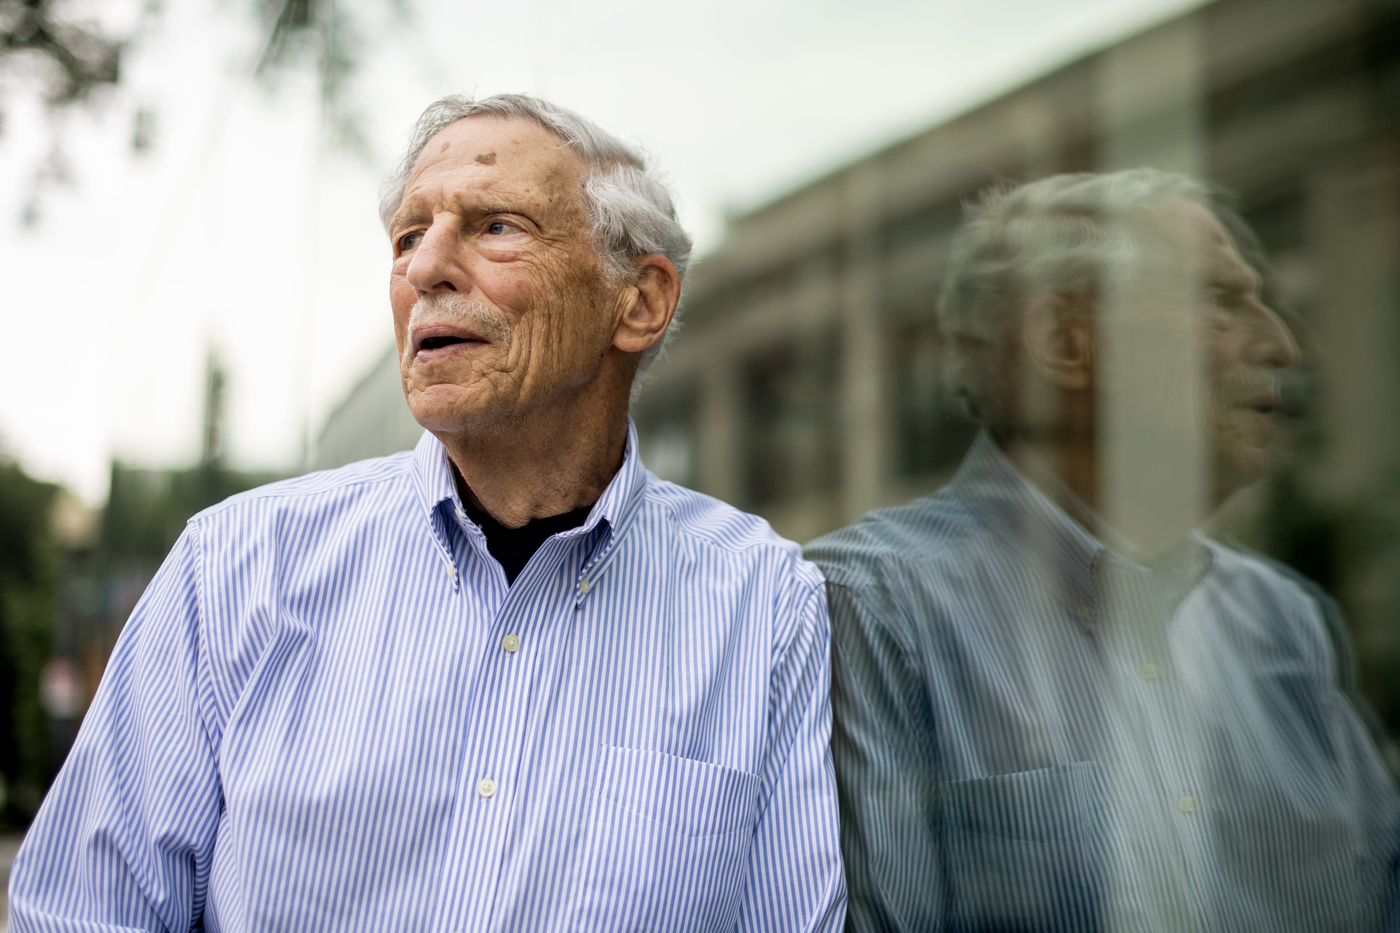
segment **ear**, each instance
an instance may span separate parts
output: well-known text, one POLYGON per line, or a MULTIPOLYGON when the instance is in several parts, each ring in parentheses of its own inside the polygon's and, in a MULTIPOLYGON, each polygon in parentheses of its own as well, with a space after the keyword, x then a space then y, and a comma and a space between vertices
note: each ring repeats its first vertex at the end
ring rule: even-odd
POLYGON ((1043 294, 1035 297, 1027 305, 1021 318, 1021 339, 1028 361, 1049 381, 1065 390, 1083 390, 1094 386, 1095 336, 1093 317, 1089 301, 1083 297, 1043 294))
POLYGON ((613 346, 627 353, 640 353, 653 345, 662 338, 674 315, 679 300, 681 285, 679 274, 669 259, 659 254, 648 254, 632 260, 636 276, 633 283, 622 289, 620 313, 613 337, 613 346))

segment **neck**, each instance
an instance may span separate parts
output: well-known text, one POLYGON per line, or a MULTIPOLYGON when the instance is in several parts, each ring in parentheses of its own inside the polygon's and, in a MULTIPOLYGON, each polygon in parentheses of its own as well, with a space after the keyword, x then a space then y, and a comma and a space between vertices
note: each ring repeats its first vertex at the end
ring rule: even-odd
POLYGON ((456 472, 460 495, 466 503, 485 512, 506 528, 517 528, 533 520, 561 514, 596 503, 623 463, 628 427, 625 397, 623 405, 561 406, 535 412, 514 423, 471 428, 456 433, 434 432, 443 443, 456 472))
POLYGON ((1090 533, 1098 536, 1100 520, 1096 517, 1100 508, 1099 471, 1093 435, 1056 437, 1035 436, 1024 432, 1012 432, 1005 434, 994 434, 999 448, 1027 479, 1090 533))
POLYGON ((1028 437, 1021 433, 997 438, 998 445, 1020 472, 1078 524, 1099 540, 1113 540, 1128 548, 1129 553, 1148 558, 1164 553, 1175 547, 1195 529, 1203 517, 1192 510, 1164 510, 1155 498, 1158 492, 1139 483, 1129 484, 1126 491, 1129 501, 1114 503, 1102 494, 1110 479, 1102 468, 1101 455, 1093 435, 1052 439, 1028 437))

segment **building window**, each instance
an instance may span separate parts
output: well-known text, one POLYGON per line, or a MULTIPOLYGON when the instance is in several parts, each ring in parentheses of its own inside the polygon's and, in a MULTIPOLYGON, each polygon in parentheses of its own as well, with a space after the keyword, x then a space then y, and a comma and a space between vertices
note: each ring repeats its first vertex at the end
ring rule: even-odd
POLYGON ((744 473, 747 502, 752 509, 836 491, 840 481, 840 451, 836 432, 839 383, 837 342, 833 330, 827 329, 750 356, 744 368, 741 401, 745 419, 744 444, 744 473))
POLYGON ((697 484, 697 459, 698 403, 693 386, 672 387, 660 397, 646 397, 634 414, 638 430, 640 455, 644 465, 661 479, 694 488, 697 484))
POLYGON ((933 319, 898 322, 892 326, 888 345, 891 394, 895 415, 896 470, 905 478, 917 478, 950 470, 961 459, 977 429, 961 411, 956 400, 949 397, 943 386, 943 342, 933 319))

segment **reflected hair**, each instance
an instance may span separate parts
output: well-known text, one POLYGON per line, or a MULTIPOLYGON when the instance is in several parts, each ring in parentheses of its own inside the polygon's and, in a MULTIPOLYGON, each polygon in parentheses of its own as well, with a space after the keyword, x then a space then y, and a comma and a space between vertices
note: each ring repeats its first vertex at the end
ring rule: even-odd
MULTIPOLYGON (((630 281, 634 275, 632 260, 642 255, 661 254, 671 261, 683 281, 691 256, 693 242, 679 222, 671 190, 649 170, 644 156, 591 121, 570 110, 531 95, 503 94, 477 100, 465 95, 446 96, 428 106, 415 124, 405 155, 381 189, 380 217, 387 231, 402 202, 407 182, 423 149, 436 134, 461 119, 481 115, 529 120, 544 128, 580 157, 590 170, 581 190, 594 248, 604 273, 614 282, 630 281)), ((674 318, 664 338, 642 353, 638 377, 650 367, 678 327, 674 318)))
POLYGON ((961 398, 974 418, 985 421, 990 415, 988 400, 994 380, 1001 378, 992 349, 1018 325, 1025 304, 1040 293, 1095 299, 1111 281, 1131 275, 1141 253, 1127 222, 1135 215, 1173 196, 1196 202, 1220 216, 1222 210, 1211 189, 1189 176, 1144 168, 1105 174, 1083 173, 1057 175, 1032 182, 991 188, 966 207, 964 223, 952 242, 948 267, 937 305, 938 323, 949 344, 945 380, 952 393, 961 398))

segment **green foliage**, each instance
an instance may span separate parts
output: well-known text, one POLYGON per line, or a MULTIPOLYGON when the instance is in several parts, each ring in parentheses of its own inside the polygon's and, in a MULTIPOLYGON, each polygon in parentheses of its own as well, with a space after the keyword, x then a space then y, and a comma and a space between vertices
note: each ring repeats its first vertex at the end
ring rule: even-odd
POLYGON ((215 459, 194 468, 176 471, 140 470, 113 464, 109 499, 96 545, 66 550, 55 538, 50 524, 59 487, 29 478, 17 465, 0 460, 0 770, 7 792, 0 808, 0 825, 24 826, 32 816, 72 737, 72 720, 49 721, 40 701, 40 674, 51 657, 62 656, 79 663, 89 679, 94 681, 137 596, 194 513, 231 495, 275 478, 269 475, 238 473, 223 469, 215 459))
POLYGON ((138 563, 159 564, 183 530, 188 519, 197 512, 232 495, 277 478, 273 475, 232 472, 212 463, 181 471, 165 471, 133 469, 113 463, 109 499, 104 513, 97 557, 98 566, 107 570, 138 563))
POLYGON ((47 723, 39 701, 39 676, 50 652, 55 592, 59 566, 59 549, 53 538, 49 521, 57 486, 32 480, 16 464, 0 462, 0 770, 9 789, 7 813, 10 822, 22 822, 36 806, 46 778, 47 723))

